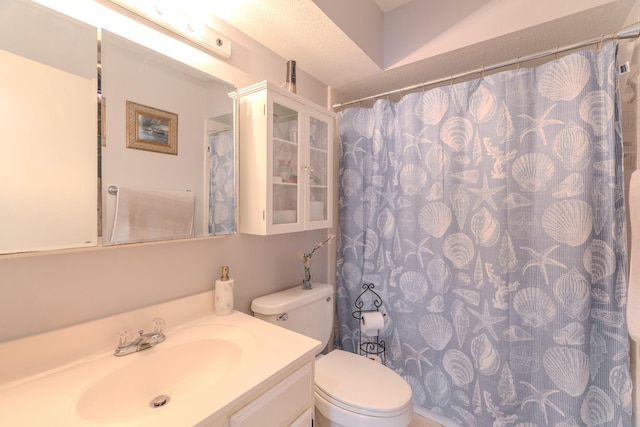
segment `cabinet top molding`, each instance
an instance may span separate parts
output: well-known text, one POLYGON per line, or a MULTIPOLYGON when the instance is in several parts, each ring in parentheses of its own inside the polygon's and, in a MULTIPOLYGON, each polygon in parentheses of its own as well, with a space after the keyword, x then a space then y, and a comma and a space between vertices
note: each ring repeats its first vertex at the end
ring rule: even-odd
POLYGON ((282 87, 266 80, 265 80, 237 90, 235 93, 238 98, 267 89, 273 93, 277 93, 288 98, 301 103, 308 107, 314 107, 323 111, 337 118, 337 114, 323 106, 307 99, 298 94, 293 93, 288 91, 282 87))

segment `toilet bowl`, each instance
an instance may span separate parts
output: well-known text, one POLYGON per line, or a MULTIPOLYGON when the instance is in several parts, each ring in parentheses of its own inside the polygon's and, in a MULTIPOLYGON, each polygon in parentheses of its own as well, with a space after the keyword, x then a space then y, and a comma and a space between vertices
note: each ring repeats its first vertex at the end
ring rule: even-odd
POLYGON ((320 427, 326 426, 365 427, 405 427, 412 421, 413 411, 411 400, 412 394, 410 386, 395 372, 379 363, 353 353, 340 350, 333 350, 324 357, 316 359, 315 372, 316 425, 320 427))
MULTIPOLYGON (((359 355, 341 350, 333 350, 327 354, 317 356, 315 366, 315 427, 406 427, 413 418, 412 391, 407 382, 395 372, 382 364, 359 355)), ((313 289, 304 289, 300 286, 260 297, 252 301, 251 307, 255 317, 316 339, 323 343, 322 349, 327 345, 333 327, 334 305, 334 292, 332 284, 313 284, 313 289)))

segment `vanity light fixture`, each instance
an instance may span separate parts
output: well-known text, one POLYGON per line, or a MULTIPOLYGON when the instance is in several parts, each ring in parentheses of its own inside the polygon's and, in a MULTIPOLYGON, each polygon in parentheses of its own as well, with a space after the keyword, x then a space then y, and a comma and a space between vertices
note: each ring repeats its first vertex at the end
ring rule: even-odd
POLYGON ((231 41, 218 33, 204 23, 199 21, 194 17, 188 15, 179 9, 171 5, 171 2, 158 0, 157 1, 141 0, 109 0, 113 3, 126 9, 147 20, 151 21, 176 34, 204 48, 208 51, 224 58, 229 58, 231 55, 231 41))

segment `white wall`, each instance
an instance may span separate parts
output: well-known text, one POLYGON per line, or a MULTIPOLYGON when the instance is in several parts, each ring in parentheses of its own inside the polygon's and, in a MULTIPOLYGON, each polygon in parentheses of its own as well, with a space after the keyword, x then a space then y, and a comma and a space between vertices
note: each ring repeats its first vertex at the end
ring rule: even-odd
MULTIPOLYGON (((220 273, 221 266, 228 264, 236 284, 236 309, 249 313, 250 300, 260 295, 300 284, 304 269, 297 253, 310 250, 328 234, 326 230, 268 237, 237 235, 166 242, 0 256, 0 342, 50 330, 209 290, 220 273)), ((201 67, 205 70, 239 88, 263 80, 279 83, 284 80, 287 60, 276 55, 240 32, 221 22, 211 22, 214 27, 233 42, 232 57, 228 60, 210 57, 201 67)), ((322 105, 327 105, 327 87, 300 69, 298 73, 298 94, 322 105)), ((328 254, 335 249, 335 240, 314 255, 312 277, 314 281, 334 283, 334 278, 328 274, 328 254)))
POLYGON ((384 15, 375 3, 368 0, 351 0, 347 1, 323 0, 313 0, 316 5, 340 27, 342 31, 362 49, 378 66, 383 67, 383 23, 384 15))

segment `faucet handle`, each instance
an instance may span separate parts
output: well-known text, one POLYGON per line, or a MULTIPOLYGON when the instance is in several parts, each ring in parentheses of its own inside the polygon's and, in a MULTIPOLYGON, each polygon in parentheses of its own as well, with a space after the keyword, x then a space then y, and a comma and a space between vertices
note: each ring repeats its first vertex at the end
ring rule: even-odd
POLYGON ((132 334, 132 330, 130 329, 124 329, 119 331, 118 346, 119 347, 123 347, 127 346, 132 343, 133 339, 132 334))
POLYGON ((152 320, 152 325, 154 333, 158 334, 162 334, 165 328, 165 321, 163 318, 157 317, 152 320))

